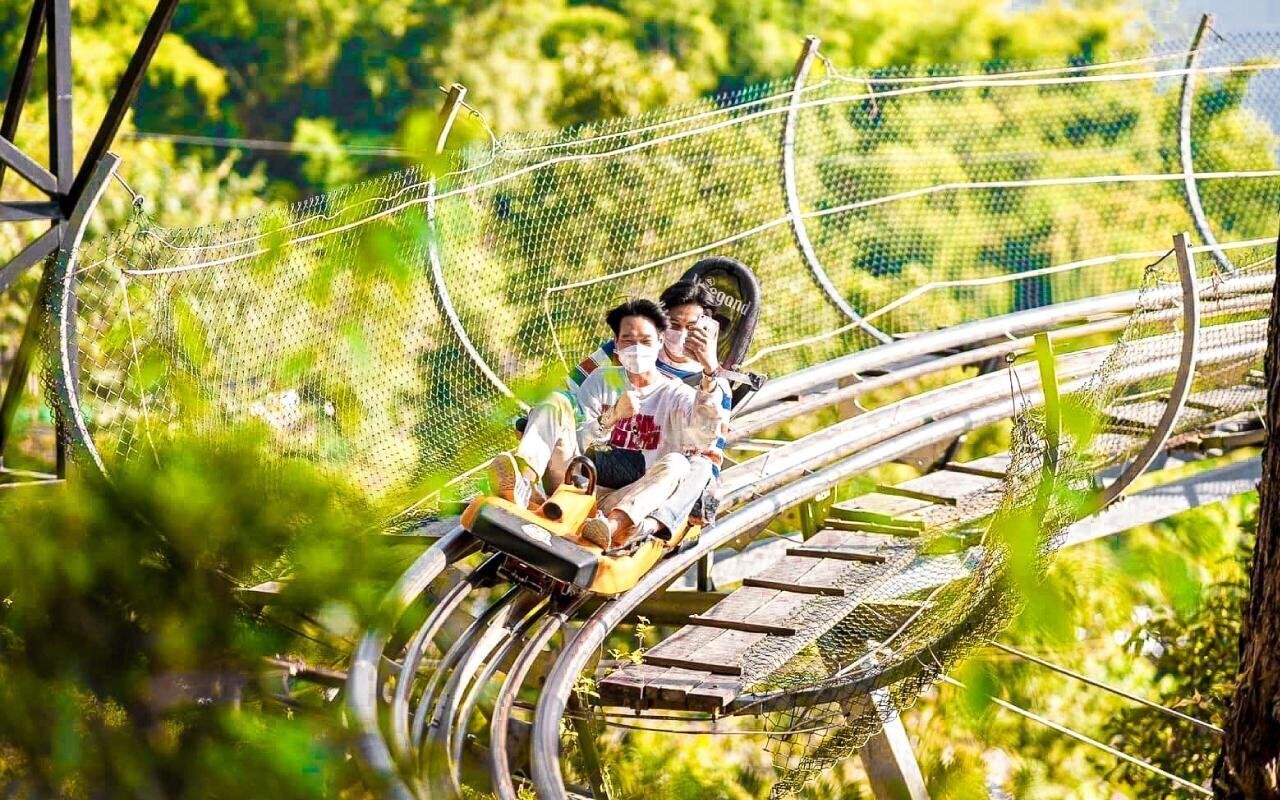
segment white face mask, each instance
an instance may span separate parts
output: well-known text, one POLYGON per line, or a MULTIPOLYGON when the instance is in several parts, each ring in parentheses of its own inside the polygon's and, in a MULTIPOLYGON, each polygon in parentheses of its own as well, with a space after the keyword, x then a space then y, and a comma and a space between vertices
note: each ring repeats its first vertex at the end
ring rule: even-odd
POLYGON ((658 353, 658 348, 650 345, 636 344, 617 351, 619 361, 627 372, 634 374, 643 374, 652 370, 656 364, 658 353))
POLYGON ((663 333, 663 337, 666 348, 672 355, 684 356, 684 347, 688 334, 687 330, 680 329, 668 328, 663 333))

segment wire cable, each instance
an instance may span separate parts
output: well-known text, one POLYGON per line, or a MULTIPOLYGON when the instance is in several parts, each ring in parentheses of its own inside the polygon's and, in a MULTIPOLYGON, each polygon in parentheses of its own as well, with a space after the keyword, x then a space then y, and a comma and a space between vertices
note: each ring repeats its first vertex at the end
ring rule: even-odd
MULTIPOLYGON (((1212 797, 1213 793, 1200 785, 1166 771, 1149 762, 1119 750, 1102 742, 1000 698, 988 695, 984 695, 995 705, 1104 752, 1132 765, 1163 777, 1180 787, 1204 796, 1212 797)), ((943 674, 939 680, 968 692, 969 687, 959 681, 943 674)))
POLYGON ((993 640, 988 640, 988 645, 1014 656, 1089 685, 1103 690, 1161 712, 1179 720, 1190 723, 1205 731, 1219 736, 1223 736, 1223 729, 1217 726, 1121 689, 1101 682, 1070 669, 993 640))

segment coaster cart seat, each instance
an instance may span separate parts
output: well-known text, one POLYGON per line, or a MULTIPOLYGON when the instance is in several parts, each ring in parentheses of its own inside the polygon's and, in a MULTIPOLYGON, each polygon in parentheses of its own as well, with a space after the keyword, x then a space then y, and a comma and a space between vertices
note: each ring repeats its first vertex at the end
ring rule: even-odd
POLYGON ((589 592, 602 595, 616 595, 630 588, 664 556, 687 540, 694 541, 700 532, 700 526, 685 524, 666 541, 652 537, 607 551, 580 537, 579 532, 583 522, 596 511, 596 471, 590 459, 579 455, 570 463, 563 482, 539 508, 525 508, 499 497, 481 496, 472 501, 462 515, 461 525, 485 544, 487 550, 505 553, 508 557, 500 570, 508 578, 536 589, 547 595, 589 592))
POLYGON ((732 388, 732 408, 737 409, 752 394, 760 389, 767 379, 764 375, 741 371, 741 365, 748 355, 759 318, 760 294, 758 282, 752 271, 742 262, 727 256, 712 256, 698 261, 682 275, 682 280, 701 283, 708 287, 715 310, 710 313, 719 325, 717 353, 723 376, 729 380, 732 388))

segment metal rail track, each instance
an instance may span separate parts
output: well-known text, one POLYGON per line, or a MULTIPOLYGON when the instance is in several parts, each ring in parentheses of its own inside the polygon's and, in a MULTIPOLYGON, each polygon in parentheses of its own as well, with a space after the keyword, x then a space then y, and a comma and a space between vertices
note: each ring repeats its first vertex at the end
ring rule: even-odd
MULTIPOLYGON (((381 621, 360 640, 348 682, 348 703, 359 734, 359 755, 373 777, 393 797, 459 797, 462 788, 460 769, 471 723, 495 674, 506 673, 489 715, 488 770, 493 789, 504 800, 516 797, 510 746, 514 707, 520 692, 557 631, 565 629, 581 602, 545 600, 513 588, 487 607, 445 653, 440 665, 418 692, 411 723, 410 711, 423 658, 446 621, 473 593, 494 583, 481 567, 463 582, 443 592, 402 651, 384 735, 376 700, 388 671, 381 668, 397 622, 449 565, 475 554, 480 545, 456 527, 420 556, 389 595, 381 621)), ((585 671, 608 635, 635 607, 727 541, 763 527, 779 513, 847 478, 912 451, 1007 417, 1016 412, 1007 374, 984 375, 876 409, 727 469, 722 479, 728 507, 738 506, 709 531, 693 549, 666 559, 627 593, 603 603, 574 634, 554 662, 540 695, 532 727, 532 780, 541 796, 566 797, 558 761, 560 727, 576 677, 585 671)), ((737 435, 806 414, 866 391, 1028 348, 1027 333, 1049 327, 1061 341, 1121 329, 1140 296, 1134 291, 1026 311, 917 336, 839 358, 777 379, 752 400, 737 435), (806 397, 805 392, 863 372, 888 368, 913 358, 926 360, 846 388, 806 397), (928 359, 931 354, 963 347, 970 349, 928 359)), ((1203 285, 1204 316, 1266 307, 1273 275, 1247 275, 1203 285)), ((1261 350, 1232 342, 1252 323, 1237 323, 1205 336, 1201 362, 1208 364, 1261 350)), ((1085 381, 1109 351, 1105 347, 1065 354, 1059 361, 1065 392, 1085 381)), ((1177 371, 1177 358, 1148 359, 1136 370, 1153 376, 1177 371)), ((1164 289, 1141 296, 1144 303, 1164 303, 1177 315, 1178 292, 1164 289)), ((1038 392, 1034 364, 1014 368, 1033 402, 1038 392)), ((1147 345, 1156 353, 1167 343, 1155 340, 1147 345)))

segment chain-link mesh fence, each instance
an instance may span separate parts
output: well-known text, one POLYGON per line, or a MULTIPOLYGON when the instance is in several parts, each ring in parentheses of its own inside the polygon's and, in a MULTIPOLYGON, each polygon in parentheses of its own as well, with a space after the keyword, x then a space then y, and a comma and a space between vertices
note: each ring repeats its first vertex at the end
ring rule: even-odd
POLYGON ((143 219, 85 249, 76 268, 78 306, 64 346, 72 370, 55 378, 76 387, 78 426, 104 466, 152 453, 150 441, 178 427, 199 433, 253 421, 267 429, 272 450, 314 458, 417 514, 431 513, 439 482, 466 474, 515 438, 508 419, 605 338, 601 312, 623 294, 655 294, 703 255, 727 254, 746 262, 760 278, 763 306, 750 366, 776 375, 895 335, 1130 287, 1175 230, 1195 230, 1187 187, 1197 190, 1222 253, 1233 260, 1251 241, 1272 236, 1280 186, 1275 134, 1260 110, 1277 106, 1277 37, 1238 36, 1200 52, 1187 133, 1191 163, 1182 160, 1179 98, 1189 54, 1164 48, 1115 63, 843 72, 817 63, 804 87, 784 80, 648 115, 547 133, 510 135, 459 154, 457 168, 434 183, 414 169, 309 200, 284 212, 199 229, 162 229, 143 219))
MULTIPOLYGON (((995 509, 975 522, 972 513, 956 515, 956 524, 931 526, 917 546, 905 547, 897 562, 887 561, 870 575, 863 565, 848 569, 850 596, 828 599, 814 619, 788 621, 825 630, 813 643, 778 666, 778 651, 789 648, 783 639, 767 639, 745 661, 744 674, 757 679, 752 689, 756 709, 773 709, 765 718, 775 731, 768 746, 780 775, 772 793, 776 798, 794 794, 814 775, 854 753, 890 718, 912 705, 923 690, 1005 626, 1040 579, 1072 523, 1095 510, 1103 484, 1117 474, 1159 432, 1184 355, 1182 292, 1172 253, 1150 266, 1129 325, 1116 343, 1063 357, 1063 393, 1052 425, 1038 386, 1023 399, 1024 410, 1015 418, 1007 474, 996 495, 985 498, 995 509), (936 545, 957 541, 966 545, 942 553, 936 545)), ((1257 407, 1263 397, 1251 372, 1261 366, 1275 257, 1259 257, 1227 277, 1199 281, 1201 323, 1191 393, 1170 429, 1174 437, 1257 407)), ((1211 255, 1197 257, 1200 273, 1211 269, 1211 255)), ((1011 368, 1011 384, 1021 394, 1021 380, 1011 368)))

